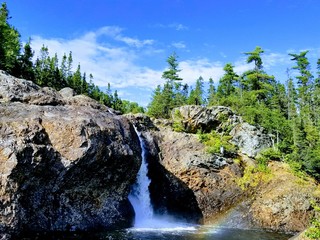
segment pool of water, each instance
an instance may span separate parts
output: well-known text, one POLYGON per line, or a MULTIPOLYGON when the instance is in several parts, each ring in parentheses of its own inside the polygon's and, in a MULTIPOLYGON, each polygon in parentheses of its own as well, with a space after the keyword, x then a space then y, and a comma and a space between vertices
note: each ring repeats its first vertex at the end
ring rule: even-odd
POLYGON ((41 233, 30 235, 22 236, 18 239, 31 240, 38 240, 42 239, 55 240, 82 240, 86 239, 107 240, 149 240, 153 239, 164 240, 233 240, 286 240, 293 236, 283 233, 272 232, 260 230, 244 229, 224 228, 212 226, 191 226, 160 228, 137 228, 91 233, 41 233))

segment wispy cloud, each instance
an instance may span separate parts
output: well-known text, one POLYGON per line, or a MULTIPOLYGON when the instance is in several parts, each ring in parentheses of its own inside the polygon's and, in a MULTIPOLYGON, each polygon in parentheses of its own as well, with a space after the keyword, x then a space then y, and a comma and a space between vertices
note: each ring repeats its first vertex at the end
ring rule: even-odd
POLYGON ((290 62, 290 57, 288 54, 284 53, 280 53, 270 52, 271 53, 266 53, 262 55, 262 58, 265 69, 271 69, 271 68, 276 66, 283 65, 290 66, 291 60, 290 62))
POLYGON ((178 31, 188 30, 189 28, 186 26, 180 23, 172 23, 170 24, 156 24, 155 27, 164 28, 170 28, 175 30, 178 31))
POLYGON ((36 56, 39 56, 39 51, 42 45, 48 46, 49 50, 51 54, 57 53, 61 57, 64 53, 73 52, 74 65, 81 63, 82 71, 93 74, 95 83, 100 86, 105 86, 109 83, 115 88, 122 88, 131 86, 152 88, 161 82, 161 77, 162 71, 155 70, 146 66, 140 66, 137 62, 141 53, 141 49, 139 51, 135 48, 142 48, 153 44, 153 40, 142 40, 122 35, 123 30, 118 27, 104 27, 95 31, 89 32, 77 38, 67 40, 65 39, 47 39, 40 36, 32 36, 32 47, 36 52, 36 56), (99 39, 104 37, 110 37, 107 39, 99 39))
POLYGON ((211 78, 216 82, 218 82, 220 78, 223 74, 223 67, 222 63, 218 62, 212 62, 205 58, 201 58, 203 59, 192 60, 182 61, 179 66, 180 67, 182 71, 180 73, 181 76, 184 80, 184 82, 190 85, 194 84, 197 79, 201 76, 203 77, 206 82, 210 78, 211 78))
POLYGON ((173 41, 172 46, 179 49, 183 49, 186 48, 186 44, 185 43, 180 41, 181 42, 174 42, 173 41))

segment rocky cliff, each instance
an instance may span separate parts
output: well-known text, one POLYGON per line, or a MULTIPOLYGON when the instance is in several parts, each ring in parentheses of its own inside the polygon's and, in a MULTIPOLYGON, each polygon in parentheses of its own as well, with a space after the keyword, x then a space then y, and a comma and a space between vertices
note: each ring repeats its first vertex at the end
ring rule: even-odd
POLYGON ((41 88, 31 82, 15 78, 0 71, 0 169, 1 175, 0 198, 0 232, 91 230, 128 227, 132 225, 134 211, 128 199, 130 187, 134 182, 141 162, 141 152, 139 140, 133 128, 133 124, 140 130, 145 141, 149 166, 150 188, 151 200, 156 214, 169 213, 177 218, 192 222, 215 223, 219 221, 230 227, 255 227, 286 231, 301 231, 307 226, 314 213, 310 204, 310 200, 316 200, 317 185, 311 178, 302 179, 294 175, 284 162, 269 162, 269 172, 264 175, 254 170, 257 164, 254 159, 262 150, 273 146, 273 137, 265 133, 263 129, 246 123, 229 108, 219 106, 208 108, 197 106, 186 106, 173 110, 173 121, 152 119, 142 115, 117 116, 110 109, 85 96, 75 96, 73 90, 67 88, 57 92, 50 88, 41 88), (213 131, 220 136, 229 135, 229 142, 235 146, 236 152, 228 152, 223 149, 219 152, 209 152, 207 147, 199 138, 197 132, 208 133, 213 131), (174 131, 176 125, 180 132, 174 131))
MULTIPOLYGON (((273 146, 272 136, 265 133, 263 129, 248 124, 226 107, 215 107, 207 108, 199 106, 184 106, 173 110, 172 121, 154 119, 153 122, 145 116, 135 116, 144 135, 149 144, 152 161, 160 163, 159 169, 164 168, 177 182, 191 190, 196 203, 189 197, 172 193, 170 189, 177 189, 178 184, 159 185, 155 179, 152 183, 157 193, 162 192, 162 197, 167 192, 176 197, 170 203, 173 208, 185 211, 185 205, 189 204, 189 211, 198 209, 194 208, 195 203, 200 210, 204 223, 221 223, 228 227, 259 228, 290 232, 300 231, 307 227, 314 214, 310 202, 318 199, 318 186, 315 181, 310 178, 303 179, 293 174, 288 165, 282 162, 271 161, 266 172, 257 172, 257 164, 254 158, 263 150, 273 146), (198 131, 203 132, 216 131, 222 135, 228 133, 231 142, 239 149, 237 154, 229 154, 225 152, 215 153, 209 153, 206 146, 199 139, 198 131), (172 130, 179 124, 178 132, 172 130)), ((156 170, 154 175, 150 174, 151 180, 160 175, 156 170)), ((161 202, 157 204, 161 207, 161 202)))
POLYGON ((112 114, 110 110, 85 96, 73 96, 72 90, 64 89, 60 93, 48 88, 41 88, 29 81, 17 79, 0 72, 0 169, 1 177, 0 200, 0 229, 8 231, 14 230, 25 231, 58 231, 104 229, 118 227, 129 227, 135 215, 127 197, 131 186, 134 181, 140 165, 140 150, 138 139, 131 124, 126 118, 112 114))

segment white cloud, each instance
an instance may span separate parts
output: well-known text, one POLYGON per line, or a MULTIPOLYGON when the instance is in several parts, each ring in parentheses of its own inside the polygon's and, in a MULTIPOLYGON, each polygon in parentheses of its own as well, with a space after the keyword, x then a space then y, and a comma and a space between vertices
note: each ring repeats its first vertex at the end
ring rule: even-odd
POLYGON ((173 23, 169 24, 166 24, 168 25, 162 24, 156 24, 155 27, 164 28, 169 28, 173 29, 177 31, 187 30, 190 29, 186 26, 180 23, 173 23))
POLYGON ((178 23, 175 23, 168 25, 170 28, 173 28, 178 31, 184 30, 188 30, 188 27, 182 24, 178 23))
POLYGON ((288 54, 279 53, 275 53, 271 52, 272 53, 266 53, 261 56, 263 63, 264 68, 268 70, 276 66, 283 65, 290 66, 291 62, 290 57, 288 54))
POLYGON ((197 79, 201 76, 203 77, 206 82, 210 78, 211 78, 216 82, 218 82, 220 78, 223 74, 223 67, 221 63, 219 62, 212 62, 205 58, 201 58, 203 59, 193 60, 189 60, 180 62, 179 67, 181 69, 180 76, 184 79, 184 83, 186 83, 190 85, 194 84, 197 79))
POLYGON ((134 38, 119 36, 117 36, 116 39, 117 40, 121 41, 129 45, 130 46, 134 46, 140 48, 146 45, 152 45, 154 41, 149 39, 145 40, 141 40, 143 41, 134 38))
POLYGON ((73 54, 74 69, 80 62, 82 71, 93 74, 95 83, 99 86, 106 86, 109 82, 113 89, 129 87, 131 86, 152 88, 161 83, 161 77, 162 71, 158 71, 144 66, 140 66, 136 63, 139 56, 135 48, 141 48, 147 45, 151 45, 154 40, 141 40, 124 36, 120 33, 124 30, 118 27, 103 27, 94 32, 89 32, 78 38, 66 40, 67 39, 48 39, 38 36, 32 36, 32 47, 36 52, 37 57, 42 45, 48 46, 51 55, 57 53, 60 58, 66 53, 67 55, 71 50, 73 54), (112 41, 118 41, 126 44, 124 45, 116 44, 112 41), (110 38, 101 40, 102 35, 110 38))
POLYGON ((174 42, 173 41, 172 46, 179 49, 183 49, 186 48, 186 44, 183 42, 174 42))

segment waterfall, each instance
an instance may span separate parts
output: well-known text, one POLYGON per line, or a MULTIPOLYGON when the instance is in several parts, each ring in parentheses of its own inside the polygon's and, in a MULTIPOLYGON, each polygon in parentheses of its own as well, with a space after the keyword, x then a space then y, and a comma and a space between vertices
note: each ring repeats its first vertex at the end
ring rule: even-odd
POLYGON ((141 153, 142 161, 140 169, 137 176, 137 181, 133 186, 130 194, 129 199, 134 209, 135 213, 135 227, 143 227, 148 222, 152 220, 153 216, 153 210, 151 205, 149 187, 151 180, 147 177, 148 169, 148 165, 146 159, 146 150, 144 141, 140 133, 134 125, 135 131, 139 139, 142 152, 141 153))
POLYGON ((151 180, 147 177, 148 171, 148 164, 146 160, 146 149, 144 140, 141 134, 134 125, 135 131, 139 139, 142 152, 141 153, 142 161, 141 166, 138 173, 136 183, 132 187, 131 192, 129 195, 129 200, 134 208, 135 214, 135 222, 133 230, 138 230, 138 231, 142 229, 150 231, 166 231, 189 230, 194 230, 195 226, 191 226, 184 223, 178 222, 171 216, 166 214, 161 216, 155 216, 151 205, 149 187, 151 180))

